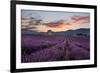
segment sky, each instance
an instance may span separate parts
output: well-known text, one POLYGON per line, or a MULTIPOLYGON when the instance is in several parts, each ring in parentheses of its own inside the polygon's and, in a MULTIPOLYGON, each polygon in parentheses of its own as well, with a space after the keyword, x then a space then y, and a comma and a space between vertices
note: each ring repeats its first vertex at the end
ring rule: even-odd
POLYGON ((27 19, 25 20, 22 19, 22 21, 23 21, 21 25, 23 25, 22 28, 28 28, 31 30, 39 32, 47 32, 48 30, 52 30, 54 32, 59 32, 64 31, 77 29, 82 28, 89 28, 90 26, 90 15, 89 13, 85 13, 81 12, 80 13, 78 12, 68 12, 54 11, 41 11, 37 10, 39 11, 35 10, 21 10, 21 18, 27 19), (42 22, 41 26, 40 24, 36 25, 34 24, 30 25, 29 22, 31 19, 32 18, 34 18, 36 20, 41 20, 41 24, 42 22), (29 28, 30 27, 34 27, 33 28, 29 28))

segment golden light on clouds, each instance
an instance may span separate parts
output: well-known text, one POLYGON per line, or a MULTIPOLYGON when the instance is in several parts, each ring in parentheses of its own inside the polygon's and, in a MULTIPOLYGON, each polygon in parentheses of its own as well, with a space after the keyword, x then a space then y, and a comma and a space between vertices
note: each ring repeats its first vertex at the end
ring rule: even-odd
POLYGON ((43 28, 42 32, 47 32, 48 30, 52 30, 54 32, 58 32, 67 30, 69 30, 67 29, 71 27, 65 24, 59 24, 58 26, 54 27, 45 26, 47 27, 45 28, 43 28))

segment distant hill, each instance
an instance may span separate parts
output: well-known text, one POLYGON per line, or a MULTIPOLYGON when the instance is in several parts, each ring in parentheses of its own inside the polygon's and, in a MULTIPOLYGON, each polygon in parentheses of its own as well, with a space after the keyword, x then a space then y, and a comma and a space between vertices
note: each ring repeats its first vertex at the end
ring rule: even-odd
MULTIPOLYGON (((60 36, 70 36, 68 35, 75 36, 90 36, 90 29, 88 28, 79 28, 81 29, 71 30, 59 32, 55 32, 51 31, 49 33, 53 35, 60 36)), ((22 30, 22 35, 48 35, 48 31, 47 33, 43 32, 38 32, 30 30, 22 30)))
POLYGON ((21 32, 22 35, 42 35, 41 31, 40 33, 32 30, 30 30, 22 29, 21 32))
POLYGON ((90 29, 86 28, 79 28, 81 29, 71 30, 59 32, 55 32, 54 35, 61 35, 68 36, 66 35, 76 36, 80 36, 78 35, 82 36, 80 35, 85 35, 89 36, 90 34, 90 29))

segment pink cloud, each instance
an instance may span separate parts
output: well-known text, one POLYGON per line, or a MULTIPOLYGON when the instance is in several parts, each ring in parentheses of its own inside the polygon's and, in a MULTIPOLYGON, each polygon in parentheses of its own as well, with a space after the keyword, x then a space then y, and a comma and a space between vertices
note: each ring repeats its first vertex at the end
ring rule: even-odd
POLYGON ((90 17, 88 16, 75 16, 71 17, 73 23, 83 24, 86 23, 90 23, 90 17))

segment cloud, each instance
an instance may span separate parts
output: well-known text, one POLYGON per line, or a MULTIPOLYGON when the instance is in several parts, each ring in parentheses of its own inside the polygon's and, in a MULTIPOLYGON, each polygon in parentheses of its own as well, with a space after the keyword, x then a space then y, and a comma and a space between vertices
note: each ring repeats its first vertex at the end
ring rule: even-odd
POLYGON ((86 23, 90 23, 90 16, 73 16, 72 18, 71 16, 72 22, 73 23, 82 24, 86 23))
POLYGON ((48 30, 52 30, 54 32, 66 31, 71 29, 75 29, 89 27, 90 19, 90 17, 88 16, 72 16, 68 18, 70 20, 66 20, 58 22, 42 23, 40 25, 40 23, 37 25, 31 24, 30 26, 29 21, 29 20, 24 19, 24 22, 22 24, 22 28, 30 30, 33 30, 39 32, 47 32, 48 30))
POLYGON ((83 24, 90 23, 90 17, 89 16, 72 16, 72 17, 70 17, 70 21, 68 21, 66 20, 66 21, 64 21, 62 23, 58 22, 58 23, 49 23, 45 25, 52 28, 61 28, 65 26, 71 26, 71 25, 83 25, 83 24), (67 21, 67 22, 66 21, 67 21))
POLYGON ((61 28, 67 25, 67 26, 72 24, 70 24, 70 23, 63 20, 64 21, 58 22, 50 23, 44 24, 48 27, 55 28, 61 28))
POLYGON ((54 23, 50 23, 45 26, 47 26, 53 28, 61 28, 62 27, 62 23, 52 24, 54 23))

